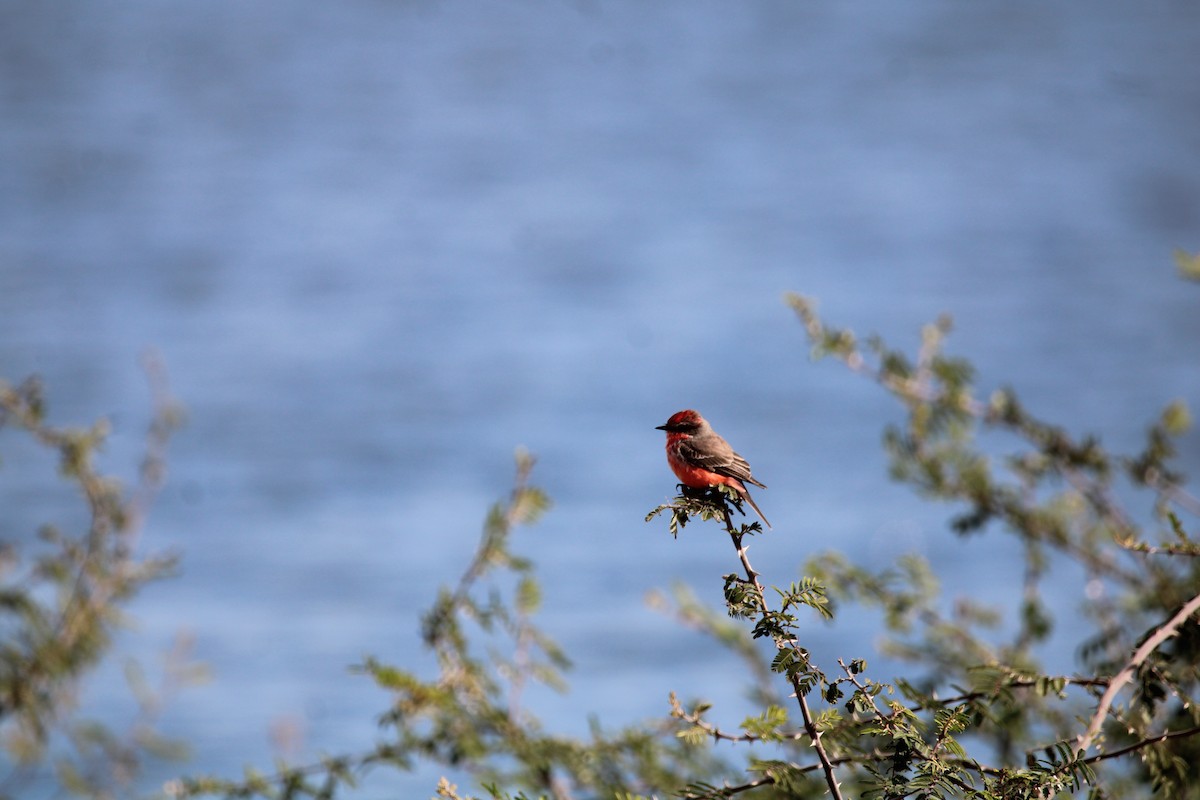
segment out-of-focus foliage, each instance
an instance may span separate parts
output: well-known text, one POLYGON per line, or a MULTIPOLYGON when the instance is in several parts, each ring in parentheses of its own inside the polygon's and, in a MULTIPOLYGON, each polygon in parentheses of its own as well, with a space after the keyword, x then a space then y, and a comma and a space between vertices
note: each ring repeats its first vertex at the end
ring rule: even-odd
MULTIPOLYGON (((1107 797, 1137 796, 1148 785, 1165 796, 1192 796, 1200 717, 1192 698, 1197 691, 1200 593, 1195 535, 1180 519, 1200 516, 1200 505, 1173 464, 1176 438, 1188 429, 1191 417, 1182 401, 1172 401, 1147 429, 1143 448, 1131 454, 1112 453, 1096 437, 1075 435, 1028 412, 1010 388, 979 397, 972 365, 943 351, 949 319, 927 326, 915 358, 889 348, 876 337, 861 345, 853 333, 825 325, 807 298, 788 298, 804 324, 816 357, 834 357, 875 381, 905 406, 907 419, 884 433, 893 476, 932 500, 953 505, 952 529, 962 537, 994 531, 1014 537, 1023 556, 1023 584, 1013 587, 1011 608, 983 608, 967 599, 945 604, 927 562, 913 557, 882 573, 870 573, 837 552, 815 557, 806 572, 832 588, 835 603, 857 602, 880 608, 891 634, 884 647, 912 664, 911 672, 888 687, 905 701, 865 710, 881 752, 890 755, 886 771, 865 766, 860 790, 867 796, 1037 797, 1084 790, 1107 797), (1076 596, 1089 598, 1082 611, 1089 625, 1058 631, 1059 618, 1071 619, 1078 609, 1053 607, 1042 591, 1052 565, 1059 582, 1063 573, 1081 575, 1076 596), (1079 670, 1071 675, 1047 674, 1039 658, 1054 635, 1053 647, 1074 646, 1079 670), (1019 621, 1006 634, 995 624, 1004 614, 1019 621), (1119 498, 1144 497, 1141 507, 1127 508, 1119 498)), ((1055 596, 1070 596, 1059 584, 1055 596)))
MULTIPOLYGON (((510 547, 515 531, 538 520, 550 502, 529 480, 533 458, 519 452, 514 492, 487 513, 478 549, 457 582, 441 590, 423 619, 422 640, 437 662, 430 676, 368 657, 356 670, 387 693, 379 743, 369 750, 234 777, 188 777, 168 783, 167 795, 283 798, 351 796, 363 772, 439 764, 447 777, 429 790, 441 798, 729 798, 957 798, 1013 800, 1085 795, 1091 798, 1200 797, 1200 713, 1194 700, 1200 681, 1200 543, 1194 534, 1200 507, 1174 462, 1176 443, 1192 423, 1185 403, 1170 400, 1135 453, 1112 453, 1099 440, 1033 415, 1010 387, 981 392, 971 363, 944 351, 949 319, 927 326, 913 355, 824 324, 809 299, 791 296, 816 358, 835 358, 894 397, 906 412, 884 435, 892 475, 931 501, 950 506, 949 530, 970 544, 989 536, 1011 536, 1020 579, 999 607, 942 595, 942 578, 919 553, 881 570, 866 568, 850 553, 822 552, 800 570, 772 564, 761 572, 752 564, 744 541, 765 534, 758 522, 741 523, 740 498, 724 487, 688 490, 646 515, 680 538, 689 523, 720 526, 731 539, 731 570, 720 576, 725 608, 707 609, 686 586, 652 597, 653 604, 737 654, 755 711, 734 728, 715 721, 720 710, 685 697, 704 696, 705 686, 681 686, 669 697, 670 716, 614 731, 594 721, 586 738, 550 732, 521 701, 532 684, 563 690, 569 659, 534 622, 542 598, 532 564, 510 547), (833 663, 817 663, 804 641, 814 621, 826 620, 836 632, 839 614, 850 603, 878 611, 883 641, 846 639, 833 663), (882 650, 904 674, 876 675, 871 665, 882 650), (1073 650, 1074 669, 1052 672, 1043 661, 1073 650), (1054 581, 1078 580, 1077 592, 1044 590, 1053 569, 1054 581), (1072 595, 1088 599, 1082 610, 1062 604, 1072 595)), ((118 602, 167 564, 132 560, 127 534, 135 506, 90 471, 88 458, 102 432, 54 432, 42 424, 39 391, 4 387, 4 415, 62 453, 63 476, 80 483, 96 522, 85 537, 47 536, 50 556, 10 581, 8 658, 3 710, 10 758, 40 759, 62 700, 103 651, 118 602), (53 602, 21 589, 36 581, 58 588, 53 602)))
POLYGON ((182 745, 159 736, 152 724, 165 694, 192 670, 184 641, 170 657, 164 684, 150 681, 135 662, 126 667, 138 714, 127 730, 117 731, 81 715, 76 707, 82 681, 108 651, 115 628, 122 623, 122 608, 145 584, 170 572, 172 557, 138 555, 137 540, 143 517, 163 477, 165 446, 182 413, 166 396, 160 379, 156 414, 152 420, 138 480, 132 490, 97 469, 95 461, 110 428, 104 419, 86 428, 62 427, 47 422, 47 406, 41 382, 34 378, 15 386, 0 382, 0 468, 18 470, 26 464, 8 458, 5 445, 23 436, 57 454, 59 476, 77 490, 87 512, 78 528, 45 523, 36 532, 14 531, 11 538, 0 543, 0 745, 5 773, 0 779, 0 796, 19 797, 29 786, 52 779, 65 789, 79 795, 102 798, 126 796, 144 758, 177 756, 182 745))

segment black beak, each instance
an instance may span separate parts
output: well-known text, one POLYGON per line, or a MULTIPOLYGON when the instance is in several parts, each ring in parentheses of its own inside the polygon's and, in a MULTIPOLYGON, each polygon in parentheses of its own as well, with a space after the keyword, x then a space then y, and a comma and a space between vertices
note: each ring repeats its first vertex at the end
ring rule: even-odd
POLYGON ((656 429, 665 431, 668 430, 668 426, 664 424, 665 425, 656 426, 655 430, 656 429))

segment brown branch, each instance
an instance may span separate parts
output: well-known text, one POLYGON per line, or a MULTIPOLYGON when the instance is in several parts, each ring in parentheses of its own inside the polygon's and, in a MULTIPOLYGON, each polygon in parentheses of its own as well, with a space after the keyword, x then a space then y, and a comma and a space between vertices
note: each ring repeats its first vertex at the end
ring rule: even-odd
MULTIPOLYGON (((1034 688, 1039 684, 1038 680, 1023 678, 1000 684, 994 690, 986 691, 973 691, 942 699, 933 698, 935 704, 940 707, 991 697, 1000 689, 1013 689, 1034 688)), ((1087 687, 1108 687, 1112 680, 1105 678, 1095 678, 1065 677, 1063 686, 1073 685, 1087 687)), ((918 704, 909 708, 914 711, 929 710, 935 706, 930 705, 918 704)))
POLYGON ((778 734, 772 737, 765 737, 749 733, 736 734, 728 733, 703 719, 700 714, 686 711, 679 702, 677 696, 672 692, 669 699, 672 708, 671 715, 688 723, 702 730, 709 735, 716 741, 743 742, 749 743, 766 742, 778 740, 787 741, 794 741, 806 738, 808 734, 804 731, 794 731, 778 734))
POLYGON ((1182 624, 1200 609, 1200 593, 1190 600, 1170 619, 1153 632, 1134 652, 1130 659, 1111 681, 1102 697, 1087 729, 1077 740, 1077 750, 1085 751, 1089 749, 1099 734, 1104 721, 1118 693, 1132 678, 1139 666, 1165 641, 1175 635, 1182 624))
MULTIPOLYGON (((776 781, 773 777, 765 776, 764 777, 742 784, 731 786, 727 784, 718 790, 722 796, 729 797, 764 786, 774 785, 776 781)), ((890 755, 876 751, 858 756, 843 756, 831 758, 828 762, 833 766, 857 763, 878 762, 890 759, 890 755)), ((824 768, 822 763, 804 765, 788 764, 797 774, 808 774, 824 768)))
POLYGON ((730 797, 745 792, 764 786, 775 785, 775 779, 769 776, 765 776, 756 780, 743 784, 731 786, 727 784, 718 790, 719 794, 699 795, 679 795, 684 798, 701 797, 711 798, 718 796, 730 797))
MULTIPOLYGON (((800 709, 805 729, 817 754, 832 796, 836 800, 844 800, 829 756, 821 740, 821 733, 816 726, 798 677, 792 675, 788 677, 793 687, 795 696, 800 709)), ((744 534, 734 528, 727 505, 722 504, 723 516, 726 529, 730 535, 749 582, 754 586, 762 612, 766 614, 769 610, 765 597, 765 591, 759 579, 759 575, 750 564, 743 540, 744 534)), ((776 636, 775 644, 781 651, 795 646, 776 636)))
POLYGON ((1159 735, 1145 739, 1130 745, 1115 750, 1102 753, 1084 759, 1082 763, 1088 764, 1119 757, 1155 744, 1178 738, 1183 738, 1200 734, 1200 726, 1190 728, 1165 732, 1159 735))

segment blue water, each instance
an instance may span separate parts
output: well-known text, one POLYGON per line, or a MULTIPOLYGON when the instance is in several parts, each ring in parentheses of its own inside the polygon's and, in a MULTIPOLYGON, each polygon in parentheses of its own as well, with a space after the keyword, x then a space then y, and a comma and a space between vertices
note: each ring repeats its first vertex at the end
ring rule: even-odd
MULTIPOLYGON (((788 582, 808 555, 833 545, 881 566, 910 549, 964 572, 955 590, 1000 602, 1014 577, 992 566, 1013 552, 1000 536, 969 549, 945 531, 946 509, 924 506, 887 480, 878 436, 896 411, 878 390, 831 364, 810 365, 800 327, 780 300, 787 289, 817 296, 829 320, 915 347, 919 326, 945 310, 959 320, 951 348, 976 360, 985 389, 1011 383, 1035 411, 1129 449, 1167 399, 1199 400, 1200 288, 1174 276, 1172 249, 1200 250, 1200 6, 1184 0, 1088 4, 697 2, 213 2, 133 3, 4 3, 0 40, 0 377, 44 376, 56 422, 114 421, 106 467, 132 477, 150 399, 137 360, 148 347, 160 353, 190 420, 171 446, 170 476, 141 542, 183 555, 181 576, 148 589, 131 609, 137 624, 86 695, 97 713, 119 721, 132 716, 119 674, 126 655, 153 665, 181 629, 190 633, 215 679, 172 698, 161 725, 194 742, 188 771, 232 774, 273 757, 272 727, 298 730, 291 756, 347 750, 370 742, 387 699, 345 670, 367 654, 426 669, 417 639, 417 613, 467 563, 486 507, 509 488, 514 447, 529 446, 556 508, 515 546, 536 558, 546 591, 545 623, 575 658, 574 694, 533 698, 554 727, 583 732, 589 710, 611 725, 665 713, 667 691, 717 699, 726 722, 742 716, 735 664, 643 605, 645 591, 684 579, 714 605, 733 553, 714 531, 690 528, 679 542, 641 517, 674 490, 654 427, 683 406, 701 408, 771 488, 757 497, 777 529, 751 551, 769 581, 788 582)), ((49 463, 35 482, 6 456, 0 489, 10 539, 61 513, 49 463)), ((871 657, 863 620, 814 631, 814 653, 871 657)), ((382 775, 382 786, 430 793, 437 771, 409 781, 382 775)), ((1184 464, 1200 467, 1200 438, 1184 440, 1184 464)))

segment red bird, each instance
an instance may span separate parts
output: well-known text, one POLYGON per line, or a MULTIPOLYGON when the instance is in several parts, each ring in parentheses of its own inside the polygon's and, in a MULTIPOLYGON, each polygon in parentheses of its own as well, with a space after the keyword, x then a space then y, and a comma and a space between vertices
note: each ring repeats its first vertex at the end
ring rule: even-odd
POLYGON ((655 428, 666 431, 666 452, 669 465, 682 484, 692 488, 706 488, 720 484, 733 488, 757 513, 767 527, 772 527, 748 492, 745 482, 763 488, 768 488, 752 477, 750 466, 709 424, 699 413, 693 410, 683 410, 672 415, 665 424, 655 428))

